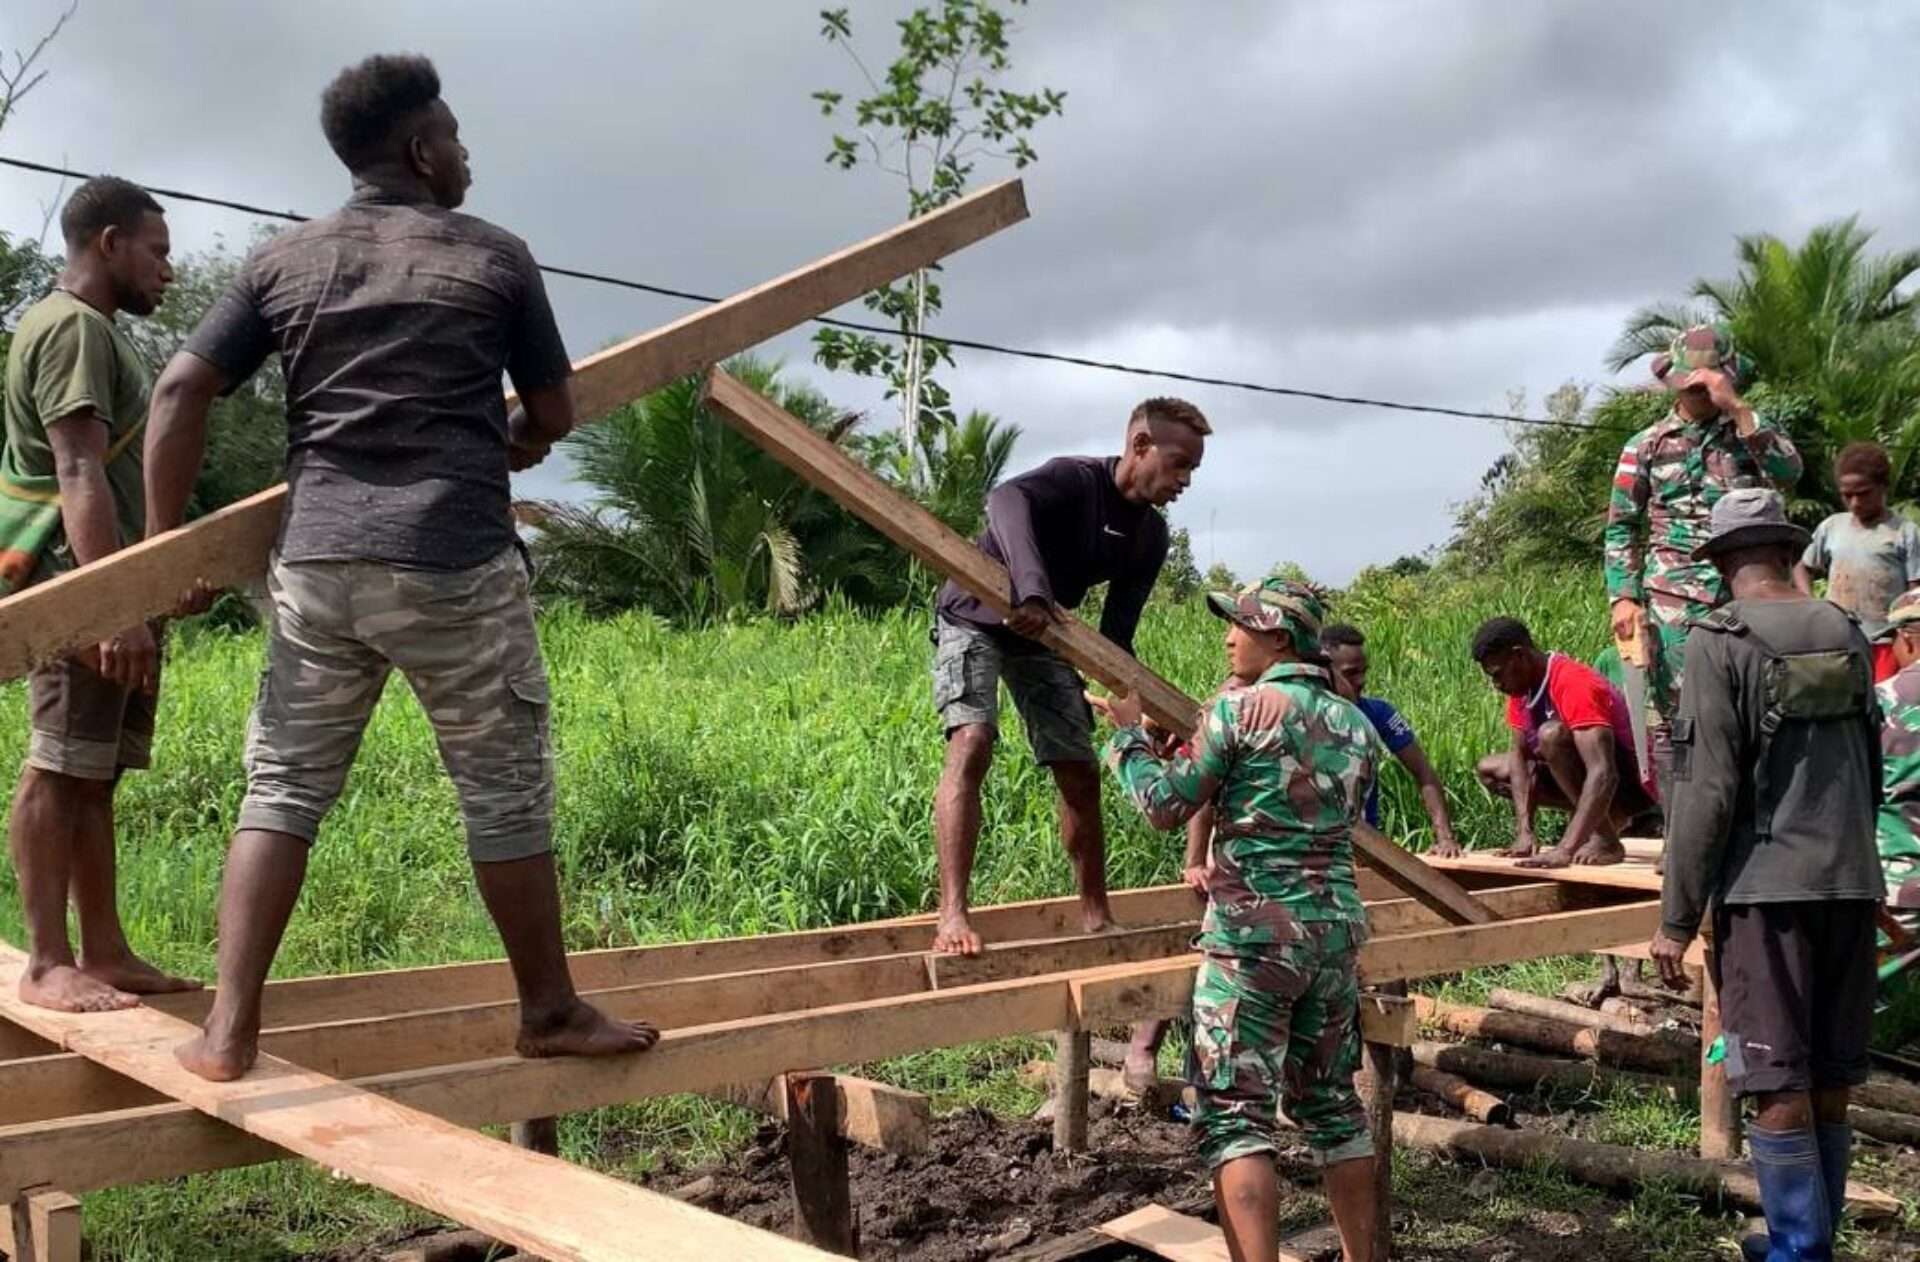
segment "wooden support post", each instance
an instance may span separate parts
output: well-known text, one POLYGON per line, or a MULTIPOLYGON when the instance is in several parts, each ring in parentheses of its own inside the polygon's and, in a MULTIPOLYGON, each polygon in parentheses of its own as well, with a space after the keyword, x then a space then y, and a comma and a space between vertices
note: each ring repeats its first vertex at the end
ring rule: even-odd
POLYGON ((1061 1030, 1056 1033, 1056 1053, 1054 1077, 1054 1147, 1057 1152, 1085 1152, 1088 1146, 1089 1084, 1091 1060, 1091 1036, 1086 1030, 1061 1030))
POLYGON ((791 1073, 784 1075, 789 1156, 795 1212, 795 1234, 798 1240, 844 1256, 857 1256, 858 1242, 857 1220, 851 1203, 847 1143, 840 1133, 838 1093, 831 1073, 791 1073))
POLYGON ((4 1219, 0 1221, 0 1250, 10 1262, 80 1262, 82 1233, 81 1204, 78 1199, 62 1191, 42 1187, 27 1192, 12 1202, 4 1219))
MULTIPOLYGON (((1398 1049, 1387 1043, 1368 1041, 1363 1043, 1362 1068, 1356 1076, 1355 1084, 1366 1107, 1374 1151, 1374 1252, 1371 1262, 1387 1262, 1391 1255, 1391 1188, 1394 1106, 1399 1074, 1398 1049)), ((1406 983, 1400 982, 1379 987, 1384 993, 1405 995, 1406 983)))
POLYGON ((516 1147, 550 1156, 559 1156, 557 1118, 549 1116, 534 1118, 511 1124, 511 1142, 516 1147))
POLYGON ((1715 945, 1703 926, 1706 955, 1703 984, 1700 1073, 1700 1156, 1707 1159, 1730 1160, 1739 1157, 1742 1148, 1738 1102, 1728 1084, 1724 1063, 1715 1063, 1709 1059, 1722 1033, 1719 993, 1715 978, 1719 961, 1714 957, 1715 945))

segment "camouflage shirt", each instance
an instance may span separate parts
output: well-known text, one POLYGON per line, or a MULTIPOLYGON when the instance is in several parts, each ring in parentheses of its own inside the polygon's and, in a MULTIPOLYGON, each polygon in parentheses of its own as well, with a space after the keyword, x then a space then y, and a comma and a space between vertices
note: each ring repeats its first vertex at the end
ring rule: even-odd
POLYGON ((1361 709, 1337 695, 1325 668, 1286 662, 1269 669, 1254 685, 1213 699, 1204 710, 1192 741, 1169 760, 1158 757, 1142 729, 1123 729, 1112 736, 1105 755, 1124 792, 1157 828, 1175 828, 1210 801, 1216 806, 1212 880, 1201 935, 1202 948, 1231 954, 1250 953, 1302 937, 1301 921, 1366 922, 1356 884, 1351 833, 1388 752, 1361 709), (1280 721, 1271 728, 1253 729, 1242 715, 1258 698, 1278 693, 1280 721))
POLYGON ((1882 740, 1884 797, 1878 812, 1877 845, 1890 888, 1920 875, 1920 662, 1883 681, 1877 689, 1883 715, 1882 740))
POLYGON ((1634 436, 1624 448, 1614 476, 1605 531, 1605 576, 1609 598, 1645 601, 1650 591, 1715 607, 1726 597, 1713 563, 1693 560, 1691 551, 1707 537, 1711 507, 1730 488, 1771 483, 1784 492, 1798 479, 1803 467, 1802 458, 1783 429, 1758 414, 1754 433, 1742 439, 1728 416, 1702 423, 1689 422, 1676 411, 1634 436))

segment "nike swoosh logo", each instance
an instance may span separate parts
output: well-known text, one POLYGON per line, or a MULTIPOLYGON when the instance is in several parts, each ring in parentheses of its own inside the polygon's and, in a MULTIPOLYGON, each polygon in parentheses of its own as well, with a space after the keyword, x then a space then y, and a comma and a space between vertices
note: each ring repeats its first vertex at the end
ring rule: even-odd
POLYGON ((1109 526, 1103 526, 1103 531, 1107 534, 1117 538, 1126 538, 1125 533, 1117 530, 1109 526))

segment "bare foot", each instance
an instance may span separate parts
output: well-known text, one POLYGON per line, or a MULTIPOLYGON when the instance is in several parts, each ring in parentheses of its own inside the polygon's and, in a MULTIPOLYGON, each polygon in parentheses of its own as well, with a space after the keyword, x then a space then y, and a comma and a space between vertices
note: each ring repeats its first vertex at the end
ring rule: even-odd
POLYGON ((1103 934, 1120 932, 1122 928, 1114 920, 1110 911, 1104 907, 1097 911, 1083 910, 1083 932, 1090 934, 1103 934))
POLYGON ((1536 851, 1536 846, 1533 842, 1521 843, 1498 849, 1493 852, 1495 857, 1517 859, 1525 859, 1534 855, 1536 851))
POLYGON ((984 946, 982 936, 972 927, 969 917, 963 912, 947 915, 943 914, 938 923, 931 948, 932 953, 970 957, 979 956, 984 946))
POLYGON ((1123 1068, 1123 1085, 1129 1091, 1137 1095, 1144 1095, 1158 1083, 1157 1058, 1147 1055, 1136 1049, 1131 1049, 1126 1057, 1123 1068))
POLYGON ((1515 866, 1524 869, 1558 869, 1570 866, 1573 861, 1573 856, 1558 845, 1532 857, 1521 859, 1515 866))
POLYGON ((1595 836, 1589 839, 1572 857, 1572 863, 1579 866, 1600 866, 1618 864, 1624 861, 1626 854, 1624 847, 1619 840, 1595 836))
POLYGON ((84 957, 78 967, 83 974, 113 988, 134 995, 174 993, 203 989, 203 983, 196 979, 170 975, 131 953, 104 962, 84 957))
POLYGON ((552 1019, 529 1019, 523 1011, 522 1023, 516 1042, 516 1053, 525 1059, 565 1056, 604 1056, 648 1051, 659 1039, 659 1030, 648 1023, 637 1021, 617 1021, 577 998, 570 1007, 552 1019))
POLYGON ((84 974, 75 966, 62 964, 23 973, 19 985, 19 997, 24 1003, 51 1010, 75 1013, 100 1012, 126 1009, 139 1005, 138 997, 84 974))
POLYGON ((204 1030, 200 1035, 175 1049, 175 1056, 182 1066, 199 1077, 214 1082, 227 1082, 239 1079, 253 1066, 257 1057, 257 1038, 218 1038, 204 1030))

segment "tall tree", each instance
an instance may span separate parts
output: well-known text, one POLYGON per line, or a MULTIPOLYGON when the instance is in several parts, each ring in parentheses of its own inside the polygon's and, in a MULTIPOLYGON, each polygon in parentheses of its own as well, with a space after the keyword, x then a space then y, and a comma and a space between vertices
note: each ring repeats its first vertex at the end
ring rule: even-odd
MULTIPOLYGON (((899 552, 732 429, 709 416, 701 402, 699 379, 688 377, 663 388, 564 440, 578 480, 594 490, 589 507, 548 502, 520 506, 521 518, 533 525, 545 592, 576 600, 597 613, 641 606, 685 624, 748 613, 798 614, 832 590, 867 606, 894 602, 905 588, 905 565, 899 552)), ((837 443, 847 440, 859 418, 836 409, 818 390, 780 381, 778 365, 745 357, 730 362, 728 371, 837 443)))
MULTIPOLYGON (((867 94, 850 103, 854 135, 835 133, 826 160, 845 171, 869 163, 904 182, 910 218, 960 198, 979 160, 993 158, 1020 170, 1038 158, 1027 136, 1042 119, 1061 112, 1066 94, 1045 87, 1025 93, 997 85, 1009 69, 1012 25, 994 0, 945 0, 916 9, 899 23, 899 55, 877 76, 856 51, 849 8, 821 10, 822 36, 845 51, 865 83, 867 94)), ((910 488, 922 489, 929 433, 957 424, 950 396, 931 374, 939 364, 953 364, 950 347, 924 333, 941 306, 941 293, 928 268, 867 295, 865 304, 900 329, 902 346, 871 336, 825 327, 816 334, 816 359, 825 366, 884 377, 901 408, 902 452, 907 456, 910 488)), ((839 119, 846 94, 825 88, 812 94, 826 116, 839 119)))

